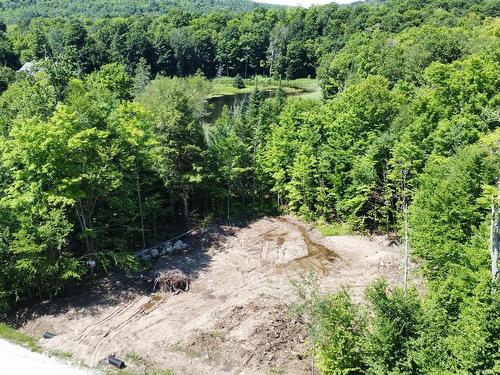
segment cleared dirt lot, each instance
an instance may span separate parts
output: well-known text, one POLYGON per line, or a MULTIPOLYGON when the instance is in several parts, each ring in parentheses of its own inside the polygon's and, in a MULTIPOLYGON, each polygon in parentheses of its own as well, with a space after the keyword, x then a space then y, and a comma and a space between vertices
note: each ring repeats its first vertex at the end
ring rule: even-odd
POLYGON ((263 218, 241 226, 213 225, 203 232, 195 232, 186 239, 191 249, 183 253, 159 259, 154 268, 158 271, 179 268, 193 278, 190 291, 176 295, 149 294, 140 278, 115 277, 105 280, 87 293, 73 297, 45 303, 20 315, 23 332, 39 336, 45 331, 56 332, 58 336, 42 343, 47 350, 71 352, 74 358, 92 367, 101 365, 105 357, 113 353, 126 360, 130 370, 141 372, 148 368, 170 369, 175 374, 311 374, 311 362, 307 357, 307 333, 302 323, 294 320, 288 312, 295 299, 290 279, 313 270, 318 274, 321 289, 336 290, 345 285, 356 299, 361 299, 366 285, 378 277, 385 276, 391 284, 401 281, 401 263, 400 248, 388 246, 384 239, 350 236, 322 238, 317 232, 303 223, 289 217, 263 218))

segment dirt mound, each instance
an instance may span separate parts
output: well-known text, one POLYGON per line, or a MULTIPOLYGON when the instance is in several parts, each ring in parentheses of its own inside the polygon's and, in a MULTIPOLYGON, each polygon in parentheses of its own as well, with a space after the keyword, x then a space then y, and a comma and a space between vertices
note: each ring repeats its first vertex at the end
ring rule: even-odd
POLYGON ((253 354, 252 361, 258 368, 271 368, 284 371, 284 373, 306 373, 309 365, 306 361, 306 347, 305 342, 307 335, 307 331, 305 325, 301 322, 292 318, 289 314, 290 306, 285 304, 281 304, 264 312, 264 322, 255 328, 250 337, 255 339, 255 350, 253 354))
POLYGON ((268 305, 273 301, 260 301, 260 303, 252 302, 246 305, 235 306, 222 316, 216 319, 213 329, 198 332, 187 340, 184 350, 189 352, 194 356, 209 359, 216 363, 224 364, 229 369, 256 374, 271 371, 278 373, 295 374, 306 374, 309 364, 306 360, 306 346, 305 342, 307 335, 305 325, 289 316, 290 306, 283 303, 276 305, 268 305))
POLYGON ((214 225, 203 231, 195 232, 185 239, 190 250, 160 259, 155 263, 153 273, 164 273, 175 268, 192 279, 189 293, 171 294, 149 294, 139 280, 122 277, 108 280, 106 286, 95 288, 88 294, 56 301, 50 301, 50 309, 33 309, 24 314, 23 330, 37 336, 48 330, 56 333, 57 337, 42 343, 49 350, 71 352, 74 358, 92 366, 99 365, 106 356, 114 354, 121 358, 136 358, 135 362, 128 363, 130 372, 145 373, 145 364, 150 368, 170 369, 176 374, 208 374, 212 375, 284 373, 294 375, 310 373, 309 360, 305 359, 307 338, 304 326, 292 318, 288 312, 296 297, 289 280, 312 270, 318 274, 321 288, 332 291, 346 285, 356 299, 361 299, 365 286, 380 276, 388 277, 390 283, 399 283, 401 279, 400 252, 397 247, 387 245, 382 238, 368 238, 351 236, 324 238, 305 224, 292 218, 263 218, 241 226, 214 225))

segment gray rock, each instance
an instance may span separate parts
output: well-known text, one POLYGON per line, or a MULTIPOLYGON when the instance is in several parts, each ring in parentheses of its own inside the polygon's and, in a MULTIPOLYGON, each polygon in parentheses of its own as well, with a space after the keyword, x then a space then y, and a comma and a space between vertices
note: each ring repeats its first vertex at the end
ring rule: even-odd
POLYGON ((142 260, 145 262, 147 262, 151 260, 152 258, 153 257, 149 254, 143 254, 142 256, 142 260))
POLYGON ((150 253, 153 258, 155 258, 159 257, 160 254, 158 249, 156 248, 152 248, 154 249, 151 249, 150 253))
POLYGON ((177 241, 174 245, 174 249, 178 251, 179 250, 184 250, 188 248, 188 247, 189 246, 182 241, 181 240, 177 241))

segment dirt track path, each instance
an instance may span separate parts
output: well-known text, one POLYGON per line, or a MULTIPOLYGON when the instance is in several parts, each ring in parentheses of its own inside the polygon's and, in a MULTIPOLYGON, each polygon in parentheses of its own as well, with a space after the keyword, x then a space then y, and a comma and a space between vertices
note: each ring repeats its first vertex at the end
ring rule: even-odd
POLYGON ((312 269, 319 274, 321 287, 331 291, 346 285, 356 299, 362 298, 364 287, 378 277, 384 276, 393 282, 400 280, 400 252, 398 248, 385 245, 383 240, 349 236, 324 238, 305 224, 288 217, 284 218, 262 218, 243 227, 214 227, 204 234, 194 234, 189 241, 192 249, 189 253, 161 259, 156 266, 157 271, 178 267, 194 277, 190 292, 177 295, 151 295, 140 289, 109 301, 109 288, 104 288, 99 296, 89 296, 85 302, 70 299, 64 300, 64 309, 51 309, 62 313, 46 313, 27 321, 23 328, 27 332, 39 335, 45 330, 55 331, 59 335, 44 344, 48 350, 70 351, 78 359, 91 366, 98 366, 108 354, 131 358, 135 363, 128 361, 131 369, 141 371, 146 367, 169 368, 176 374, 268 374, 275 370, 290 374, 309 374, 311 365, 304 355, 306 336, 304 327, 290 318, 288 311, 295 298, 289 280, 312 269), (101 303, 92 304, 93 297, 101 303))

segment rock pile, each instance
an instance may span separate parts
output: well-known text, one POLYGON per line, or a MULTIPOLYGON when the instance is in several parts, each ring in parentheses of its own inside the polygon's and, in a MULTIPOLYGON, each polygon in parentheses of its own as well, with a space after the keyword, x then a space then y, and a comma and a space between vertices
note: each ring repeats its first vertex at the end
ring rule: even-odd
POLYGON ((187 250, 190 247, 180 239, 173 244, 169 241, 167 241, 158 245, 141 251, 136 253, 136 257, 145 262, 147 262, 158 257, 163 256, 174 254, 174 253, 187 250))

